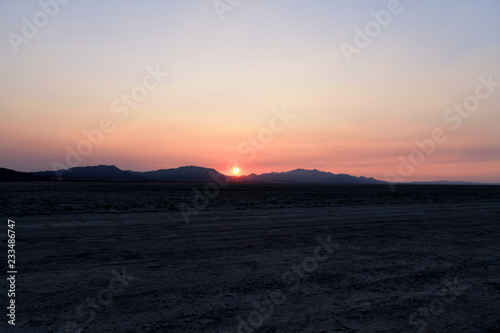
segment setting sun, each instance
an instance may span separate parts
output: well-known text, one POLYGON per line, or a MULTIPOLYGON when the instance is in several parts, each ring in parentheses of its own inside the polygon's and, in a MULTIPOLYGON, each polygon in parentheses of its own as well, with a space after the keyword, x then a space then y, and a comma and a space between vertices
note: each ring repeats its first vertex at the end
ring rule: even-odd
POLYGON ((236 176, 240 174, 240 169, 236 167, 234 168, 233 169, 233 175, 237 175, 236 176))

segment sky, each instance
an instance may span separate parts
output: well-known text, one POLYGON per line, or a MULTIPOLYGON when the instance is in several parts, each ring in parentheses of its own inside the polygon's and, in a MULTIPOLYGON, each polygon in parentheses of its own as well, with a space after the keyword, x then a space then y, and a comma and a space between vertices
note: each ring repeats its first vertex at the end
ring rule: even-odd
POLYGON ((454 180, 500 183, 500 2, 491 0, 400 0, 379 1, 323 0, 141 0, 0 1, 0 167, 24 171, 35 171, 104 164, 115 165, 124 170, 144 171, 192 165, 214 168, 227 175, 237 165, 243 174, 286 171, 301 168, 349 174, 393 181, 454 180))

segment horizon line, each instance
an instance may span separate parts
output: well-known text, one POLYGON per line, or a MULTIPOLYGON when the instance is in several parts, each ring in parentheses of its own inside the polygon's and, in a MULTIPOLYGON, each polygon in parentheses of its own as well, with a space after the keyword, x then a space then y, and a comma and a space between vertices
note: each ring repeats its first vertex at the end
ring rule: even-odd
POLYGON ((121 169, 121 168, 114 164, 99 164, 95 165, 88 165, 71 167, 67 169, 51 170, 29 171, 21 171, 4 167, 0 167, 4 169, 31 174, 41 172, 55 172, 77 168, 89 168, 102 166, 107 167, 115 167, 121 171, 130 172, 136 172, 141 173, 158 171, 163 170, 170 170, 182 168, 191 167, 207 169, 211 169, 227 177, 237 177, 235 178, 246 177, 252 175, 260 176, 261 175, 275 173, 285 173, 298 170, 311 171, 315 171, 337 175, 345 175, 357 177, 363 177, 368 179, 372 179, 390 184, 404 184, 425 183, 437 183, 441 182, 458 183, 466 183, 463 185, 500 185, 500 183, 490 182, 467 181, 461 180, 449 180, 445 179, 435 180, 410 181, 406 182, 389 182, 386 180, 381 180, 371 176, 358 176, 346 173, 334 173, 330 171, 324 171, 316 168, 310 169, 298 167, 287 171, 271 171, 258 174, 254 173, 238 175, 228 175, 219 171, 215 168, 195 165, 184 165, 176 167, 155 169, 157 170, 138 171, 121 169))

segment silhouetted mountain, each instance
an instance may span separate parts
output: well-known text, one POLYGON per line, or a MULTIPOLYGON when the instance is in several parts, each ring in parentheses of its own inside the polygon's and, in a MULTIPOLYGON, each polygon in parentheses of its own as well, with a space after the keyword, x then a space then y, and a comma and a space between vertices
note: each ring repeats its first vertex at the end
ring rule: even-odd
POLYGON ((345 174, 334 174, 329 172, 325 172, 314 169, 314 170, 297 169, 292 171, 276 173, 276 172, 262 174, 260 175, 253 174, 241 177, 241 182, 266 183, 317 183, 340 184, 383 184, 384 182, 373 178, 357 177, 345 174))
MULTIPOLYGON (((275 172, 236 177, 225 176, 214 169, 194 166, 185 166, 177 168, 143 172, 127 171, 122 170, 113 165, 97 165, 99 166, 76 167, 65 170, 25 173, 3 168, 0 168, 0 181, 21 181, 54 180, 60 179, 73 180, 114 181, 142 181, 165 182, 198 182, 207 183, 216 181, 220 182, 229 180, 233 183, 306 183, 331 184, 357 184, 361 185, 382 184, 387 183, 373 178, 359 177, 346 174, 337 174, 316 170, 298 169, 286 172, 275 172)), ((422 182, 400 183, 398 184, 421 185, 489 185, 480 183, 444 181, 436 181, 432 182, 422 182)))
POLYGON ((213 169, 193 166, 187 166, 174 169, 162 169, 154 171, 143 172, 125 171, 114 166, 98 165, 100 166, 77 167, 64 170, 35 172, 31 174, 47 178, 59 178, 71 180, 113 180, 146 181, 173 182, 212 182, 216 179, 226 180, 225 176, 213 169))
POLYGON ((133 174, 141 176, 143 179, 155 181, 176 182, 212 182, 216 179, 226 179, 226 177, 213 169, 194 166, 186 166, 173 169, 162 169, 154 171, 144 172, 133 172, 133 174))
POLYGON ((52 171, 37 172, 31 173, 37 176, 54 178, 55 177, 60 177, 64 179, 94 180, 141 180, 141 177, 133 174, 129 172, 121 170, 113 165, 109 166, 105 165, 97 165, 99 166, 77 167, 71 168, 66 170, 52 171))
POLYGON ((20 172, 13 170, 4 168, 0 168, 0 181, 32 181, 41 180, 43 179, 39 177, 30 173, 20 172))
MULTIPOLYGON (((136 180, 170 182, 212 182, 217 179, 223 180, 227 180, 228 176, 223 175, 214 169, 194 166, 186 166, 173 169, 162 169, 154 171, 141 172, 127 171, 121 170, 115 166, 108 166, 101 165, 89 167, 77 167, 66 170, 38 172, 32 174, 44 177, 57 177, 58 175, 65 179, 94 180, 136 180)), ((253 174, 248 176, 234 177, 229 177, 235 183, 319 183, 342 184, 381 184, 382 182, 371 178, 361 177, 357 177, 345 174, 336 174, 314 170, 297 169, 289 172, 274 173, 267 173, 259 175, 253 174)))

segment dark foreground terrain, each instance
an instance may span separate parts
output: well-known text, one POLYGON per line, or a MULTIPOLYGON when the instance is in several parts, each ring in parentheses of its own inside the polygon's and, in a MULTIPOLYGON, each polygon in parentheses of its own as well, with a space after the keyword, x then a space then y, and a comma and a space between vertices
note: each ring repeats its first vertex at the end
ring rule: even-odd
MULTIPOLYGON (((92 183, 0 183, 0 213, 4 223, 2 242, 6 257, 7 218, 16 221, 16 327, 8 326, 5 314, 0 332, 329 332, 500 332, 500 187, 452 186, 398 186, 393 194, 387 186, 321 186, 251 185, 229 186, 207 202, 194 201, 193 185, 92 183), (179 210, 181 204, 191 207, 197 204, 205 208, 187 224, 179 210)), ((4 279, 1 290, 4 310, 7 305, 7 284, 4 279)), ((203 184, 195 186, 203 193, 203 184)))

